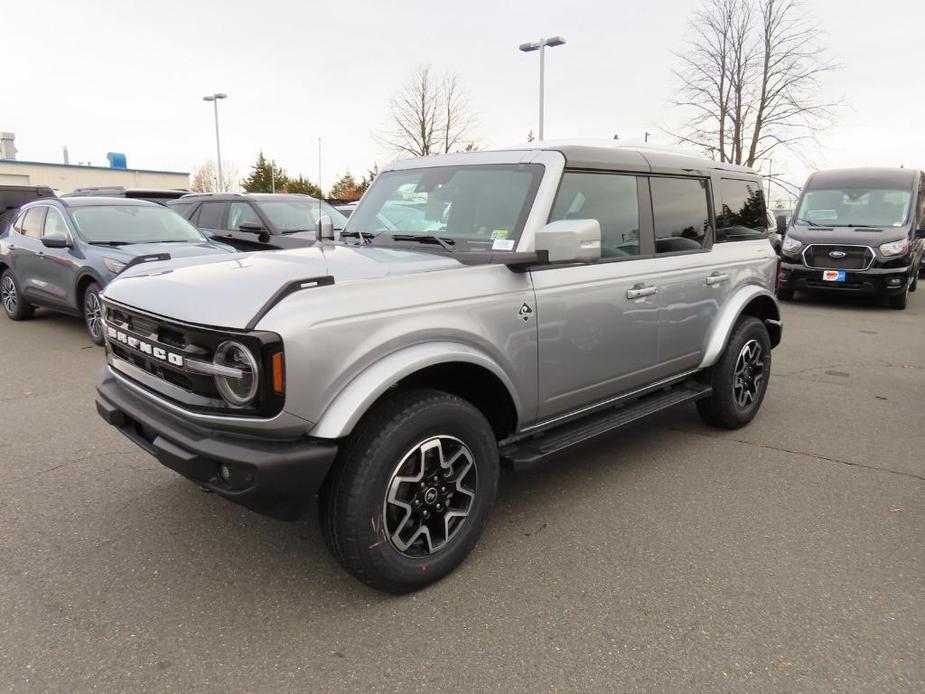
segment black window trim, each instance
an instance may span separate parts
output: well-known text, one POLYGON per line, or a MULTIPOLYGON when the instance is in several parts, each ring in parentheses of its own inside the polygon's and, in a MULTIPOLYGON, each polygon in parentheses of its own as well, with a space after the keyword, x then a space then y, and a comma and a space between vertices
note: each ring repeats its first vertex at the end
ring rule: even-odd
POLYGON ((54 210, 60 217, 64 223, 65 230, 68 243, 74 244, 74 233, 72 233, 71 226, 68 219, 68 215, 56 205, 45 204, 46 210, 42 226, 42 238, 45 238, 46 226, 49 218, 50 210, 54 210))
POLYGON ((44 233, 44 229, 45 219, 49 205, 45 204, 38 204, 29 207, 29 208, 23 212, 27 215, 34 210, 40 210, 42 215, 40 225, 40 234, 37 238, 26 233, 24 229, 20 234, 25 237, 40 241, 44 233))

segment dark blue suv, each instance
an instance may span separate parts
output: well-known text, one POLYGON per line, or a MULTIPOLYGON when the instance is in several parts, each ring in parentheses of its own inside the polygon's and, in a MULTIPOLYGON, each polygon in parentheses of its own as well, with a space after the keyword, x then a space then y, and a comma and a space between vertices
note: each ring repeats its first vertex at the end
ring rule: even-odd
POLYGON ((104 343, 99 294, 103 287, 130 264, 152 260, 235 252, 232 247, 210 240, 174 211, 152 202, 120 198, 90 197, 67 198, 47 198, 24 205, 10 226, 0 236, 0 302, 9 319, 20 320, 31 317, 36 307, 44 307, 83 317, 92 340, 98 344, 104 343))

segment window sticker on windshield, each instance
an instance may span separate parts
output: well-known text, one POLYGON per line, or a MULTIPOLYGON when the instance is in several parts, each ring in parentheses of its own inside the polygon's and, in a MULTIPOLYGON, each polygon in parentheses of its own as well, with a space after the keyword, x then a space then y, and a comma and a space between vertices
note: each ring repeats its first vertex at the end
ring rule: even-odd
POLYGON ((492 246, 492 250, 513 251, 516 242, 512 239, 495 239, 492 246))
POLYGON ((494 240, 500 240, 507 239, 508 235, 508 231, 501 229, 492 230, 491 237, 494 240))

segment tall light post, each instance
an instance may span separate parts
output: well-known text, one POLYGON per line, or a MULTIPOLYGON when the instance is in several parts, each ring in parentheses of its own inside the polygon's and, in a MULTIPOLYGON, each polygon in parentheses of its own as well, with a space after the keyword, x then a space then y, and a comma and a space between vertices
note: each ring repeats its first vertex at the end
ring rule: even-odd
POLYGON ((528 52, 539 51, 540 57, 539 100, 539 117, 538 140, 542 141, 544 138, 544 91, 545 69, 545 48, 559 46, 565 44, 566 40, 561 36, 554 36, 550 38, 543 38, 536 42, 523 43, 519 47, 519 51, 528 52))
POLYGON ((203 101, 212 102, 214 107, 215 130, 217 155, 217 166, 218 180, 217 187, 219 192, 224 192, 224 181, 222 173, 222 169, 220 143, 218 113, 217 106, 219 100, 227 98, 227 94, 223 93, 215 93, 215 94, 204 96, 203 101))

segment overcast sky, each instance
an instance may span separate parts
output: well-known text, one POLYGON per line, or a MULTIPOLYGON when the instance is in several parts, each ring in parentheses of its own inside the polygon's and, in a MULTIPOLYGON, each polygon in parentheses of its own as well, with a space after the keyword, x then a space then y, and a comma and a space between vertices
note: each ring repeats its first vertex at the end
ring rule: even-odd
MULTIPOLYGON (((322 184, 326 187, 347 168, 359 176, 374 163, 391 159, 371 135, 386 122, 388 99, 418 64, 430 63, 435 71, 459 73, 479 118, 478 137, 483 148, 521 142, 537 124, 537 55, 517 52, 518 43, 560 33, 569 43, 548 52, 546 138, 593 137, 641 139, 647 129, 660 144, 672 144, 660 129, 675 127, 680 115, 667 107, 675 87, 671 71, 688 34, 688 20, 699 3, 692 0, 649 0, 642 2, 571 0, 425 2, 418 0, 304 0, 293 2, 154 0, 9 2, 2 7, 3 92, 0 96, 0 129, 16 132, 20 160, 61 161, 61 145, 69 146, 71 160, 105 165, 107 151, 126 152, 130 167, 189 171, 215 154, 212 109, 200 97, 215 90, 229 93, 220 106, 223 154, 244 176, 260 148, 292 173, 318 178, 318 137, 322 138, 322 184)), ((900 164, 925 168, 925 33, 925 3, 920 0, 809 0, 807 6, 824 30, 817 39, 844 68, 825 80, 826 97, 848 100, 836 124, 809 157, 815 167, 900 164)), ((791 157, 777 156, 774 167, 799 184, 808 170, 791 157)))

